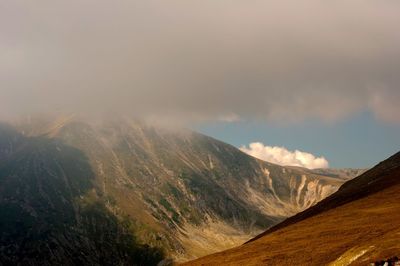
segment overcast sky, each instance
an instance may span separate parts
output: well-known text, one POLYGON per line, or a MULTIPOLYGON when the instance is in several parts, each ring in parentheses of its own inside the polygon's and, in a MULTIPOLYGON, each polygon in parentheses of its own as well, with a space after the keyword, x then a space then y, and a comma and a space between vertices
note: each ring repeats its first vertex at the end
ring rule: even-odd
POLYGON ((0 0, 0 115, 4 117, 29 112, 44 112, 53 111, 93 113, 126 113, 140 116, 173 119, 179 121, 228 121, 249 120, 261 122, 298 123, 310 119, 330 123, 336 123, 362 112, 369 112, 375 120, 388 124, 400 124, 400 29, 400 0, 300 0, 296 1, 278 0, 114 0, 44 0, 38 1, 0 0))
POLYGON ((98 0, 43 0, 39 1, 1 0, 0 5, 0 63, 1 113, 60 109, 108 111, 114 109, 146 115, 168 115, 192 119, 224 119, 247 118, 297 121, 309 117, 315 117, 326 120, 336 120, 358 111, 369 109, 380 119, 390 122, 400 122, 398 102, 400 98, 400 1, 380 0, 344 0, 334 1, 312 0, 287 1, 283 0, 203 0, 199 1, 173 0, 108 1, 98 0))

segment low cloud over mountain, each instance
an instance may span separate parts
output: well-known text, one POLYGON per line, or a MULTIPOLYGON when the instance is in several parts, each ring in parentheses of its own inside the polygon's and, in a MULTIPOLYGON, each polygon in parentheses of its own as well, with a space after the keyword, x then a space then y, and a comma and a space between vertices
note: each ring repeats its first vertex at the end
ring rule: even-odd
POLYGON ((365 111, 373 113, 378 120, 399 123, 400 45, 400 1, 351 0, 345 1, 299 0, 247 1, 205 0, 201 1, 161 0, 111 1, 98 0, 44 1, 2 0, 0 7, 0 115, 37 111, 71 110, 85 112, 119 112, 147 116, 167 116, 182 120, 256 119, 295 122, 309 118, 332 121, 365 111))
POLYGON ((297 150, 293 151, 290 151, 283 147, 271 146, 267 146, 259 142, 249 143, 249 147, 243 146, 239 149, 242 151, 250 155, 263 160, 273 163, 281 165, 292 166, 296 166, 303 167, 311 169, 322 168, 328 168, 329 164, 327 160, 323 157, 317 157, 313 154, 297 150))

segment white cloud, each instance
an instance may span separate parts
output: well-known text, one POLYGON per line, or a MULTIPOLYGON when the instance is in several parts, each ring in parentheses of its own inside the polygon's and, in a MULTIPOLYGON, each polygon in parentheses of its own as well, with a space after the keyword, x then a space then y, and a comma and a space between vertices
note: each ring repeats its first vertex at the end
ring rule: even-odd
POLYGON ((240 150, 250 155, 263 160, 276 164, 288 166, 296 166, 303 167, 311 169, 322 168, 328 168, 329 164, 327 160, 323 157, 317 157, 313 154, 297 150, 293 151, 290 151, 283 147, 271 146, 267 146, 260 142, 249 143, 249 147, 244 146, 240 147, 240 150))

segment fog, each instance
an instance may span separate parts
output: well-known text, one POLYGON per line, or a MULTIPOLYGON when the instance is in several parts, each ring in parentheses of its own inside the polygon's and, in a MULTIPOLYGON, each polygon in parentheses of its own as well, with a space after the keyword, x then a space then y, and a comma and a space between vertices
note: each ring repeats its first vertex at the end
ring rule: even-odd
POLYGON ((49 0, 33 1, 1 0, 0 6, 0 116, 4 117, 35 112, 120 113, 153 118, 162 117, 184 121, 192 121, 252 119, 263 121, 277 121, 296 122, 310 118, 325 121, 336 121, 363 111, 372 112, 377 119, 390 123, 399 123, 400 77, 400 1, 345 0, 333 1, 311 0, 288 1, 284 0, 204 0, 198 1, 176 0, 108 1, 100 0, 49 0))

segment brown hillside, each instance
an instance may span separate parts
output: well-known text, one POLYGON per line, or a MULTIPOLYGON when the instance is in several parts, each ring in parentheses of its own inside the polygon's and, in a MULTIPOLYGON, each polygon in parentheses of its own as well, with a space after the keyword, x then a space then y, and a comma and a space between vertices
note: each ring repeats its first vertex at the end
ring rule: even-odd
POLYGON ((245 244, 236 248, 204 257, 186 264, 187 265, 367 265, 371 262, 400 254, 400 152, 386 160, 369 171, 342 186, 340 190, 315 206, 286 220, 245 244))

